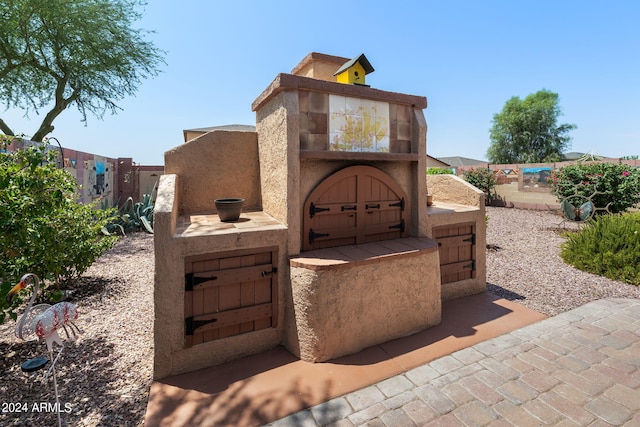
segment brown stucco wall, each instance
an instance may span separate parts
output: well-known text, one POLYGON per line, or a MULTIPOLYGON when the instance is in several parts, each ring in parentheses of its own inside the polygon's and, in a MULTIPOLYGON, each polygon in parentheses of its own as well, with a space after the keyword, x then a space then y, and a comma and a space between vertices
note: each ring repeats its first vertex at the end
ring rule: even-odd
POLYGON ((435 250, 414 256, 391 259, 382 259, 377 263, 340 269, 315 270, 299 267, 291 267, 291 285, 297 336, 286 345, 291 352, 305 361, 320 362, 356 352, 364 348, 407 335, 440 323, 441 318, 440 289, 438 255, 435 250))
POLYGON ((244 210, 261 210, 261 204, 257 133, 248 132, 216 130, 205 134, 165 152, 165 173, 180 175, 179 187, 180 199, 178 207, 180 214, 192 213, 216 213, 213 201, 218 198, 240 197, 245 199, 244 210))
POLYGON ((188 237, 182 236, 176 226, 180 221, 178 213, 179 198, 183 195, 178 191, 182 177, 170 174, 161 176, 154 214, 155 226, 154 240, 155 254, 155 282, 154 305, 155 311, 154 334, 154 378, 160 378, 223 363, 229 360, 263 351, 281 344, 284 336, 285 290, 288 286, 288 258, 286 252, 287 231, 284 225, 272 226, 244 231, 213 233, 192 231, 188 237), (276 277, 278 289, 277 297, 278 315, 278 326, 184 348, 185 342, 184 302, 185 296, 185 256, 210 254, 241 249, 259 249, 278 246, 278 273, 276 277))
POLYGON ((311 52, 292 70, 291 74, 323 80, 335 82, 336 78, 333 74, 345 63, 350 60, 347 58, 334 56, 315 52, 311 52))
POLYGON ((298 253, 300 249, 300 228, 298 221, 302 207, 298 198, 300 181, 298 96, 293 92, 281 92, 256 112, 257 119, 256 130, 259 139, 260 173, 260 186, 262 194, 262 209, 277 220, 287 225, 290 231, 288 250, 290 254, 298 253))
POLYGON ((417 108, 413 110, 412 131, 412 144, 416 146, 416 152, 420 154, 418 161, 412 164, 412 172, 413 186, 412 197, 415 202, 416 206, 412 211, 412 223, 417 224, 417 230, 412 228, 410 232, 415 233, 419 236, 428 236, 428 219, 426 215, 426 193, 427 195, 426 181, 422 178, 426 170, 427 132, 427 123, 422 109, 417 108))
POLYGON ((408 196, 407 208, 410 213, 409 234, 413 236, 425 236, 427 232, 426 207, 421 201, 425 198, 426 184, 422 176, 426 166, 426 136, 427 126, 422 109, 426 107, 426 98, 306 78, 295 75, 281 74, 272 83, 254 102, 252 108, 256 110, 263 210, 289 227, 289 255, 295 255, 301 252, 302 206, 311 192, 324 178, 345 167, 361 164, 367 164, 379 168, 388 174, 401 186, 408 196), (329 94, 361 97, 389 103, 390 145, 391 153, 352 153, 328 151, 329 94))
POLYGON ((483 192, 455 175, 427 175, 426 179, 429 193, 434 195, 433 206, 427 209, 428 233, 429 237, 433 237, 433 229, 441 226, 468 223, 474 223, 476 228, 476 250, 475 254, 476 268, 476 274, 474 278, 442 285, 441 294, 444 301, 486 291, 486 231, 485 208, 485 196, 483 192))
POLYGON ((457 176, 449 174, 444 174, 440 175, 426 175, 427 192, 433 196, 434 202, 439 202, 480 207, 484 210, 485 198, 483 192, 457 176))
POLYGON ((154 235, 155 269, 154 298, 154 378, 164 378, 172 373, 172 357, 178 346, 176 342, 180 339, 184 340, 183 336, 175 331, 178 326, 184 328, 184 319, 180 317, 184 307, 178 307, 184 304, 176 304, 175 294, 185 287, 179 285, 180 271, 184 276, 184 267, 180 268, 178 260, 170 258, 174 255, 172 242, 178 216, 178 200, 179 196, 177 192, 179 177, 175 175, 170 174, 161 176, 159 181, 158 192, 154 209, 154 235))

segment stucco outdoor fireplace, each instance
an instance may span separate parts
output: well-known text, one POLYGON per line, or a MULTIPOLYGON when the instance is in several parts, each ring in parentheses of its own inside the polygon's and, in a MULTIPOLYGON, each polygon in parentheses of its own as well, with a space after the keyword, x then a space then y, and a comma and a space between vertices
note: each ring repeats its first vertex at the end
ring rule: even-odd
POLYGON ((251 105, 257 117, 255 131, 235 126, 218 128, 189 139, 165 154, 165 174, 161 179, 155 213, 156 282, 155 287, 155 377, 160 378, 213 365, 281 345, 303 360, 319 362, 339 357, 439 324, 442 300, 485 290, 484 230, 483 193, 452 176, 438 179, 429 188, 435 199, 433 206, 427 207, 425 97, 383 91, 364 85, 364 76, 374 70, 364 55, 351 60, 312 52, 289 74, 279 74, 251 105), (244 198, 244 211, 237 221, 221 222, 212 200, 230 197, 244 198))

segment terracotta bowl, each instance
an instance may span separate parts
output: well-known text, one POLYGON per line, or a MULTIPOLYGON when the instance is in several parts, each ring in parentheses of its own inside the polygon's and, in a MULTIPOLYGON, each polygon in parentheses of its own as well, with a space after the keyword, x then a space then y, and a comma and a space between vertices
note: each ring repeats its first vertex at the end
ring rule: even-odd
POLYGON ((241 212, 243 204, 246 199, 240 198, 223 198, 214 200, 215 205, 218 212, 219 217, 222 222, 232 222, 238 220, 241 212))

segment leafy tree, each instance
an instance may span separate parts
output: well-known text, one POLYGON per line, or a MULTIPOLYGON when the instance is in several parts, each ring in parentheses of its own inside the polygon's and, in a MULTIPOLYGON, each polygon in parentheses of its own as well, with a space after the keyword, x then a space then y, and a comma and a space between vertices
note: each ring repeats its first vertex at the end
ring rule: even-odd
MULTIPOLYGON (((106 250, 114 245, 116 237, 102 235, 101 230, 115 216, 115 210, 101 210, 77 202, 78 186, 76 179, 66 171, 56 167, 55 150, 45 154, 45 148, 36 146, 14 152, 0 152, 0 250, 0 324, 7 313, 14 316, 12 309, 19 303, 20 298, 15 299, 13 305, 9 305, 5 297, 12 284, 16 283, 23 274, 30 272, 37 274, 43 280, 60 284, 77 278, 106 250)), ((0 134, 0 149, 6 149, 7 138, 0 134)))
MULTIPOLYGON (((142 80, 159 72, 158 65, 163 61, 160 50, 143 38, 145 31, 133 28, 132 24, 142 16, 136 10, 137 5, 145 5, 139 0, 3 0, 0 5, 0 100, 9 108, 23 109, 26 116, 33 110, 37 115, 41 109, 50 108, 30 140, 40 141, 54 129, 52 122, 69 106, 76 105, 85 123, 88 111, 101 118, 107 110, 116 113, 119 108, 115 102, 135 93, 142 80)), ((7 135, 16 135, 10 126, 0 116, 0 130, 7 135)))
POLYGON ((567 133, 577 127, 573 124, 557 124, 558 118, 561 114, 561 109, 558 102, 558 94, 545 90, 541 90, 529 95, 523 100, 518 97, 513 97, 507 101, 501 112, 494 115, 490 132, 491 143, 487 153, 488 158, 491 163, 536 163, 558 161, 562 160, 562 152, 569 148, 570 137, 567 133))

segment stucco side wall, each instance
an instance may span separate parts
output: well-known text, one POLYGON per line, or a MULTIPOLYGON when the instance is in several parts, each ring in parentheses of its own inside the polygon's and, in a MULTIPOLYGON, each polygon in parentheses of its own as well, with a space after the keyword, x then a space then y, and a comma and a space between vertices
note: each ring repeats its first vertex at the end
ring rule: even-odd
POLYGON ((474 278, 442 285, 442 300, 445 301, 486 291, 486 230, 485 207, 485 196, 483 192, 455 175, 427 175, 427 189, 433 196, 434 207, 427 209, 428 236, 433 238, 433 228, 456 224, 471 223, 475 224, 476 241, 475 250, 476 274, 474 278))
POLYGON ((244 210, 261 210, 260 179, 260 170, 258 156, 257 133, 251 132, 217 130, 202 135, 170 150, 165 153, 165 173, 180 175, 179 190, 181 195, 178 207, 180 214, 216 213, 214 200, 218 198, 240 197, 245 199, 244 210))
POLYGON ((176 308, 175 300, 170 300, 176 287, 184 289, 184 286, 176 286, 181 269, 184 274, 184 269, 176 268, 176 260, 171 258, 172 254, 171 248, 178 215, 178 176, 171 174, 166 174, 160 177, 154 211, 154 246, 155 258, 154 303, 154 378, 160 378, 170 375, 172 360, 172 348, 179 337, 171 334, 175 323, 183 324, 185 319, 180 319, 180 315, 176 308))
POLYGON ((413 168, 412 173, 414 190, 412 194, 412 199, 418 204, 411 212, 418 217, 412 217, 412 223, 416 225, 409 230, 412 234, 417 233, 418 236, 428 236, 428 225, 426 213, 426 205, 427 183, 422 177, 426 170, 426 161, 427 143, 426 139, 427 131, 427 123, 422 109, 413 109, 414 115, 412 123, 412 138, 417 145, 417 151, 420 155, 417 164, 413 162, 413 168), (417 226, 417 229, 412 228, 417 226))
POLYGON ((434 203, 439 202, 480 207, 484 210, 485 200, 485 196, 483 192, 474 186, 463 180, 463 179, 451 174, 444 174, 442 175, 426 175, 427 192, 433 196, 434 203))
POLYGON ((288 258, 286 252, 287 230, 284 225, 271 226, 256 231, 197 236, 185 238, 177 234, 179 195, 184 195, 178 191, 182 177, 171 174, 160 177, 154 215, 155 285, 154 292, 154 378, 157 379, 223 363, 230 360, 269 349, 282 343, 284 335, 285 291, 288 286, 288 258), (278 308, 277 326, 253 332, 193 346, 185 349, 185 257, 195 255, 211 254, 242 249, 268 248, 278 246, 278 272, 275 277, 278 288, 277 297, 274 302, 278 308))
MULTIPOLYGON (((154 378, 161 378, 220 364, 227 361, 266 350, 281 344, 284 336, 285 290, 288 285, 288 258, 286 254, 287 229, 283 226, 244 233, 232 233, 184 238, 173 235, 169 238, 162 238, 163 249, 156 251, 155 326, 155 355, 154 378), (246 249, 260 249, 278 246, 278 272, 275 277, 278 289, 277 297, 274 303, 278 306, 277 326, 184 348, 185 342, 184 302, 185 298, 185 256, 211 254, 213 258, 216 253, 246 249)), ((156 249, 160 242, 156 238, 156 249)), ((165 236, 164 229, 159 235, 165 236)))
POLYGON ((390 260, 382 259, 377 263, 338 269, 317 271, 300 267, 291 267, 291 284, 297 331, 297 340, 287 345, 291 352, 305 361, 320 362, 356 352, 367 347, 378 344, 422 330, 440 323, 441 313, 438 255, 435 250, 418 255, 390 260))
POLYGON ((302 204, 298 198, 300 182, 299 135, 299 120, 298 97, 296 92, 286 91, 278 94, 256 112, 257 120, 256 129, 259 141, 260 173, 260 183, 262 195, 262 209, 277 220, 289 226, 290 236, 288 248, 290 254, 298 253, 300 249, 300 228, 299 221, 302 204))

